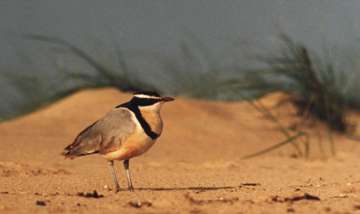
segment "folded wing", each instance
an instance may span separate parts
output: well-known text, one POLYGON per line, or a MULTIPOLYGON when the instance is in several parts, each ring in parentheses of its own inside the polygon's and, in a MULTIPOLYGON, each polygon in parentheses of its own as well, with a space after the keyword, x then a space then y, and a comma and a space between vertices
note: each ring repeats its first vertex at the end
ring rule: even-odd
POLYGON ((121 143, 125 141, 134 131, 136 127, 132 120, 131 113, 126 109, 120 108, 116 108, 105 115, 105 116, 88 127, 78 134, 73 143, 68 146, 64 149, 63 154, 65 157, 74 158, 78 156, 82 156, 97 153, 105 153, 119 149, 121 147, 121 143))

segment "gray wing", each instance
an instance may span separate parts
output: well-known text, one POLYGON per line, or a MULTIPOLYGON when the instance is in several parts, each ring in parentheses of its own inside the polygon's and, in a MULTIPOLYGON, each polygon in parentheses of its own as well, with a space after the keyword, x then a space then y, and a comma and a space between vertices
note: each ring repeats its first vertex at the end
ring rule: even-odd
POLYGON ((96 153, 105 153, 109 151, 113 151, 120 147, 122 142, 135 131, 135 125, 131 119, 131 114, 128 109, 118 108, 113 110, 108 113, 102 118, 91 125, 85 129, 75 138, 74 142, 65 148, 63 154, 67 157, 73 158, 77 156, 81 156, 96 153))

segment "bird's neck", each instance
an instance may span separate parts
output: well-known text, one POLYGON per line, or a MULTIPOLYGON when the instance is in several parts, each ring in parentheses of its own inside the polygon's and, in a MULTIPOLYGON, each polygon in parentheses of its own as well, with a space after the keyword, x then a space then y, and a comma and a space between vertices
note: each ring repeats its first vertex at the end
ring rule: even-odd
POLYGON ((161 117, 160 112, 159 110, 150 109, 146 108, 139 108, 141 114, 144 119, 149 125, 152 132, 154 132, 159 135, 161 134, 163 125, 162 126, 162 121, 161 117))
POLYGON ((126 108, 133 112, 134 113, 136 118, 147 135, 154 140, 159 137, 162 131, 162 122, 160 114, 160 111, 162 104, 157 104, 149 106, 144 106, 142 107, 138 106, 131 102, 128 102, 123 104, 116 106, 116 108, 126 108))

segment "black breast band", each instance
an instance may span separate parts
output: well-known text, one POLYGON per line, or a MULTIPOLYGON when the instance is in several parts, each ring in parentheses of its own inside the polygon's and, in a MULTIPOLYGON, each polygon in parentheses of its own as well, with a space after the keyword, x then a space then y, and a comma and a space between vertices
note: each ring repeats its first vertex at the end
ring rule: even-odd
POLYGON ((140 124, 144 131, 150 138, 154 140, 158 138, 159 136, 160 135, 152 131, 150 126, 146 121, 142 115, 137 105, 132 104, 131 102, 127 102, 127 103, 122 104, 118 106, 115 107, 117 108, 122 107, 127 108, 130 110, 135 114, 136 118, 140 124))

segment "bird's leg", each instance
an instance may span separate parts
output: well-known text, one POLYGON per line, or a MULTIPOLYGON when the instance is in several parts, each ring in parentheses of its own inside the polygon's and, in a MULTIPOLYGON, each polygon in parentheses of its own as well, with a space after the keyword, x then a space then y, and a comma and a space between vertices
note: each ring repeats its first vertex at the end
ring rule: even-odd
POLYGON ((129 168, 129 160, 124 160, 123 165, 124 163, 124 167, 126 171, 126 173, 128 184, 128 190, 130 191, 134 191, 134 188, 132 184, 131 176, 129 168))
POLYGON ((120 191, 120 185, 119 185, 115 169, 114 165, 114 161, 110 160, 112 161, 108 161, 108 163, 110 167, 110 169, 112 176, 115 186, 115 191, 116 193, 120 191))

